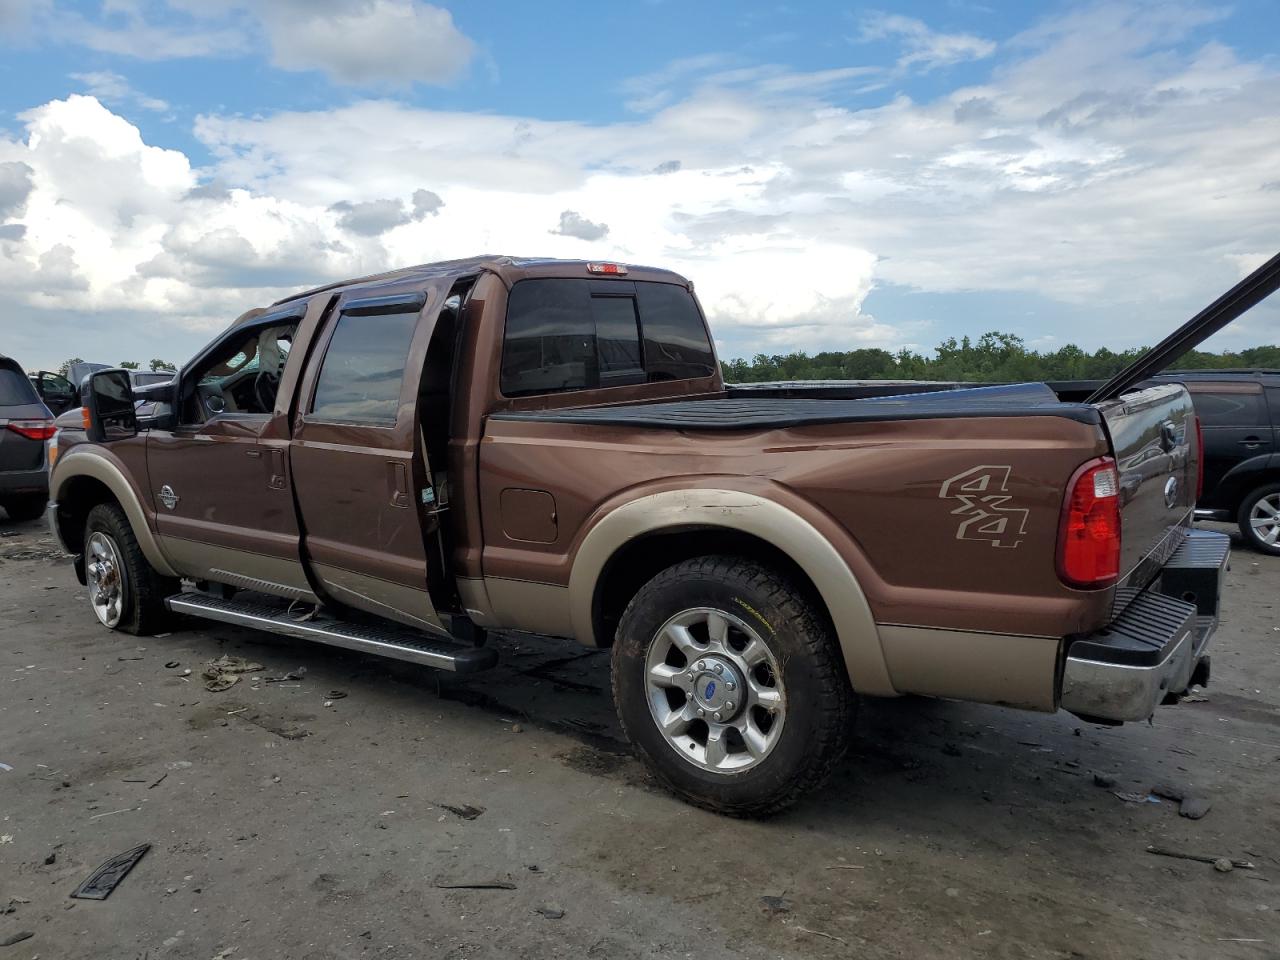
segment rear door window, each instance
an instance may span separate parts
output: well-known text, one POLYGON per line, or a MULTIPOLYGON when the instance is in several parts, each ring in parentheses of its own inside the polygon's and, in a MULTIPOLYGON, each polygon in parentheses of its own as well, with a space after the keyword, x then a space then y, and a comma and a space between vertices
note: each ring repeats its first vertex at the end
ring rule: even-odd
POLYGON ((650 282, 593 281, 573 279, 534 279, 515 283, 509 298, 500 383, 504 396, 516 396, 710 376, 714 371, 712 351, 700 313, 688 291, 679 285, 650 282))
POLYGON ((0 366, 0 406, 14 406, 38 403, 39 399, 33 386, 28 379, 21 371, 9 366, 0 366))
POLYGON ((394 425, 396 421, 406 358, 418 318, 417 310, 411 312, 359 315, 342 314, 328 346, 318 378, 311 413, 313 418, 322 420, 394 425))
POLYGON ((1261 389, 1246 393, 1194 392, 1193 397, 1194 406, 1205 427, 1242 427, 1258 425, 1268 422, 1261 389))

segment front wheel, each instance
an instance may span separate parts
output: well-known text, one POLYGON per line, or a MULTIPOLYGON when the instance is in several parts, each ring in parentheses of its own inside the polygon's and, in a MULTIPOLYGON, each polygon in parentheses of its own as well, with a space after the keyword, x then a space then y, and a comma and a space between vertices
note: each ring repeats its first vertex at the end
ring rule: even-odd
POLYGON ((613 651, 613 692, 622 727, 660 779, 684 800, 715 811, 740 816, 764 816, 786 809, 825 780, 846 749, 853 695, 830 627, 816 605, 783 574, 753 561, 732 557, 702 557, 666 569, 640 589, 623 614, 613 651))
POLYGON ((1274 555, 1280 555, 1280 484, 1272 484, 1258 488, 1245 497, 1239 510, 1238 522, 1244 541, 1258 551, 1274 555))
POLYGON ((99 622, 110 629, 141 635, 155 632, 167 626, 168 612, 164 605, 164 598, 178 589, 177 582, 158 573, 145 558, 125 514, 117 505, 105 503, 93 507, 87 517, 85 531, 85 562, 86 584, 92 609, 99 622))

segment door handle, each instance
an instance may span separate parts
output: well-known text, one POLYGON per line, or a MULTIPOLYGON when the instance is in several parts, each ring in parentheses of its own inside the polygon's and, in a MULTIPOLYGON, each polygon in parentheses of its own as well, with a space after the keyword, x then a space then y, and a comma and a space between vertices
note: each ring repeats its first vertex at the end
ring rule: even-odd
POLYGON ((397 461, 386 462, 389 499, 391 506, 399 508, 408 508, 410 504, 408 488, 408 471, 405 463, 397 461))
POLYGON ((254 459, 260 459, 262 455, 260 450, 256 449, 250 449, 246 451, 247 456, 254 459))
POLYGON ((1239 441, 1239 444, 1248 448, 1253 449, 1259 447, 1261 444, 1261 439, 1256 436, 1249 436, 1239 441))
POLYGON ((270 454, 270 474, 268 482, 269 488, 278 490, 286 487, 285 451, 281 449, 271 449, 270 454))

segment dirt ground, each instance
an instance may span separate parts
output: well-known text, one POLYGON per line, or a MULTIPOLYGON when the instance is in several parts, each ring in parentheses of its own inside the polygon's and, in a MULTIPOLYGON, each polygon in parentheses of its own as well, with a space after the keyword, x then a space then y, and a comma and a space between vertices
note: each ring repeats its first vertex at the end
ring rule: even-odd
POLYGON ((1280 563, 1236 547, 1207 700, 1159 710, 1153 723, 1101 728, 1071 718, 914 699, 864 704, 854 749, 832 784, 796 810, 768 822, 738 822, 688 808, 654 786, 621 739, 608 694, 607 655, 529 636, 497 636, 503 666, 465 681, 405 665, 215 624, 188 623, 168 636, 141 639, 102 630, 42 524, 16 525, 0 519, 0 762, 0 831, 0 945, 22 932, 33 936, 0 949, 0 957, 232 960, 374 958, 600 957, 1116 958, 1271 958, 1280 953, 1280 563), (71 899, 68 894, 104 860, 143 842, 153 847, 106 901, 71 899), (199 679, 203 664, 224 653, 251 658, 265 667, 223 693, 208 693, 199 679), (1177 802, 1123 801, 1162 782, 1213 804, 1200 821, 1180 817, 1177 802), (1252 861, 1257 868, 1218 873, 1211 865, 1147 854, 1149 845, 1252 861), (442 889, 442 885, 498 881, 515 889, 442 889), (267 683, 305 666, 301 680, 267 683))

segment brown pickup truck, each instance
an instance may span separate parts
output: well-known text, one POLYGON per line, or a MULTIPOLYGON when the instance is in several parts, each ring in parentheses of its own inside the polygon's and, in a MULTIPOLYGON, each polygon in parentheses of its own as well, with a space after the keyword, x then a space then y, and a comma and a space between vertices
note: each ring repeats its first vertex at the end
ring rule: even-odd
MULTIPOLYGON (((691 282, 668 271, 616 264, 487 257, 414 267, 319 288, 243 315, 167 384, 134 392, 122 370, 95 373, 83 408, 60 417, 49 514, 103 626, 152 632, 180 612, 465 673, 493 665, 487 630, 531 631, 612 649, 613 689, 623 727, 659 777, 687 800, 729 813, 756 814, 782 809, 821 781, 844 750, 855 696, 930 695, 1075 714, 1100 723, 1140 719, 1206 676, 1228 538, 1190 528, 1201 450, 1189 394, 1177 383, 1125 391, 1165 360, 1160 350, 1092 398, 1061 396, 1044 383, 963 389, 854 383, 741 389, 725 384, 691 282)), ((1234 289, 1171 338, 1190 344, 1280 284, 1276 260, 1269 275, 1234 289)))

